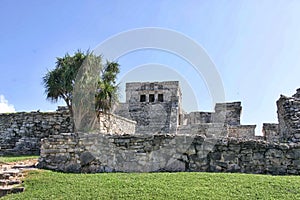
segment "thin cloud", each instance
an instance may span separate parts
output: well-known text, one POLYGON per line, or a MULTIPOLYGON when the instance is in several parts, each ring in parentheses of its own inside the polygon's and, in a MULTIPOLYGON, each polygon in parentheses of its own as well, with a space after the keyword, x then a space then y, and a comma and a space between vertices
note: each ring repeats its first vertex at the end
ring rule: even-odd
POLYGON ((15 105, 9 104, 8 100, 5 99, 4 95, 0 95, 0 113, 7 113, 16 112, 14 106, 15 105))

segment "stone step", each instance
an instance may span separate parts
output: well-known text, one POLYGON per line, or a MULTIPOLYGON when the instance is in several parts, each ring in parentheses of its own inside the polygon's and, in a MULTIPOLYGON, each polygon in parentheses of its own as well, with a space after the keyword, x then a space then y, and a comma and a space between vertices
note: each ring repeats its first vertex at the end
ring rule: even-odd
POLYGON ((12 176, 10 174, 6 173, 0 173, 0 179, 9 180, 12 176))
POLYGON ((1 180, 0 181, 0 186, 17 185, 22 183, 22 181, 18 179, 12 180, 3 179, 1 180))
POLYGON ((8 169, 10 170, 0 171, 0 179, 10 179, 18 177, 23 177, 23 175, 19 169, 8 169))
POLYGON ((1 186, 0 189, 0 197, 4 196, 8 194, 17 193, 23 192, 25 189, 24 187, 15 187, 14 185, 12 186, 3 186, 5 187, 1 186))
POLYGON ((32 168, 36 168, 36 166, 34 165, 30 165, 19 164, 15 165, 11 168, 14 169, 23 169, 32 168))
POLYGON ((28 170, 32 170, 37 169, 36 164, 37 160, 33 161, 32 160, 30 161, 19 162, 9 163, 3 163, 5 162, 0 163, 0 197, 13 193, 19 193, 24 191, 24 187, 20 187, 23 181, 19 180, 24 176, 23 171, 23 169, 28 170))
POLYGON ((8 180, 4 179, 6 180, 0 180, 0 186, 5 186, 9 184, 7 184, 8 180))

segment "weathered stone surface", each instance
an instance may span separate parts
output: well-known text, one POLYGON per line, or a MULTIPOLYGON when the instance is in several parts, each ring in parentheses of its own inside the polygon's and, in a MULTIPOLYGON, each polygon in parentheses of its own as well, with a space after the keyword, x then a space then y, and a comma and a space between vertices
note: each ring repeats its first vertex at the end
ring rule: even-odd
POLYGON ((277 106, 278 110, 277 111, 278 115, 279 127, 279 140, 282 142, 300 142, 300 102, 299 93, 300 89, 298 89, 296 94, 292 97, 288 97, 281 95, 278 101, 277 102, 277 106))
POLYGON ((80 162, 82 166, 84 166, 88 164, 96 159, 90 152, 86 151, 87 152, 83 152, 80 156, 80 162))
POLYGON ((60 169, 59 170, 61 171, 74 173, 81 172, 81 168, 80 164, 71 162, 69 163, 68 163, 60 169))
POLYGON ((181 91, 178 81, 167 81, 163 82, 142 82, 126 83, 126 102, 119 105, 116 109, 114 113, 132 120, 137 122, 136 129, 136 133, 141 134, 168 133, 172 133, 176 132, 176 128, 180 122, 179 116, 183 114, 183 112, 181 104, 182 100, 181 91))
POLYGON ((181 161, 173 159, 171 159, 167 164, 167 165, 164 169, 165 171, 174 172, 182 172, 186 171, 185 167, 185 163, 181 161))
POLYGON ((0 140, 1 154, 25 152, 38 152, 40 142, 41 146, 40 168, 71 172, 137 172, 160 171, 204 171, 227 172, 262 173, 273 174, 300 174, 300 100, 299 96, 300 90, 292 97, 281 96, 277 102, 279 124, 269 124, 265 123, 263 128, 264 136, 258 137, 254 135, 255 125, 240 125, 241 103, 237 102, 216 104, 214 112, 194 112, 186 115, 181 106, 181 94, 179 84, 176 82, 134 83, 127 84, 126 93, 126 103, 120 104, 116 112, 124 117, 120 117, 113 115, 101 115, 100 121, 90 133, 71 133, 71 118, 65 110, 47 114, 38 112, 9 114, 0 115, 0 140), (62 133, 64 129, 67 133, 62 133), (130 120, 134 119, 137 123, 130 120))
POLYGON ((113 135, 95 134, 71 134, 72 141, 70 141, 70 136, 64 136, 66 149, 73 149, 72 154, 68 151, 64 153, 50 153, 62 144, 52 137, 48 139, 44 139, 42 143, 42 149, 44 149, 39 160, 39 166, 43 168, 51 169, 68 172, 83 172, 87 173, 104 172, 134 172, 179 171, 202 171, 225 172, 259 173, 276 174, 300 174, 300 148, 298 144, 290 145, 283 143, 275 143, 258 140, 253 140, 237 138, 230 138, 208 139, 201 135, 188 135, 184 136, 168 135, 113 135), (144 151, 144 146, 148 146, 148 151, 144 151), (94 141, 90 143, 90 137, 94 141), (80 146, 78 144, 80 140, 82 142, 80 146))
POLYGON ((5 114, 0 114, 0 149, 1 147, 0 155, 11 154, 20 155, 29 154, 34 155, 38 155, 40 150, 40 140, 49 136, 50 135, 58 134, 64 132, 73 132, 72 128, 70 116, 67 110, 58 109, 56 112, 35 112, 25 113, 25 112, 5 114))
POLYGON ((273 123, 263 123, 263 132, 264 136, 267 141, 280 142, 279 128, 279 124, 273 123))
MULTIPOLYGON (((10 154, 19 155, 37 155, 40 153, 41 139, 46 138, 53 134, 53 139, 64 139, 60 141, 63 144, 65 136, 70 136, 73 131, 73 124, 68 111, 61 107, 55 112, 33 112, 27 113, 23 112, 19 113, 4 114, 0 114, 0 155, 6 155, 10 154)), ((96 123, 95 129, 104 133, 113 134, 134 134, 136 122, 130 120, 116 115, 106 115, 100 114, 100 123, 96 123)), ((62 145, 59 150, 55 150, 55 152, 65 152, 66 150, 62 145)))
POLYGON ((20 184, 22 184, 22 180, 29 170, 34 170, 37 160, 35 159, 31 159, 33 160, 28 160, 17 163, 18 162, 4 163, 0 163, 0 198, 8 194, 23 192, 25 188, 20 184))

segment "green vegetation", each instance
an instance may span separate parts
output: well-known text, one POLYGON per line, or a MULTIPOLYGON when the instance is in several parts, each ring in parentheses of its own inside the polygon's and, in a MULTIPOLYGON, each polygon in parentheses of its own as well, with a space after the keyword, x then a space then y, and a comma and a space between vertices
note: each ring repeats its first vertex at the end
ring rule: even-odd
POLYGON ((116 83, 117 76, 120 71, 118 63, 110 63, 108 61, 101 71, 101 78, 98 82, 98 90, 95 95, 96 106, 96 110, 98 111, 102 111, 105 113, 110 112, 112 108, 114 103, 118 102, 118 86, 116 83))
POLYGON ((2 199, 101 199, 300 199, 300 177, 296 176, 277 176, 261 175, 218 173, 113 173, 91 174, 71 174, 48 171, 31 171, 24 182, 26 188, 25 193, 9 195, 2 199))
POLYGON ((71 57, 68 53, 63 57, 57 57, 55 68, 47 73, 43 78, 43 82, 47 99, 53 102, 57 102, 60 98, 64 100, 72 115, 73 111, 72 107, 74 94, 73 93, 74 88, 76 88, 75 82, 79 81, 78 85, 88 87, 81 88, 85 94, 81 94, 86 96, 88 92, 92 92, 95 97, 95 109, 102 111, 110 111, 112 104, 117 98, 117 91, 116 78, 119 71, 119 63, 106 61, 103 65, 102 57, 94 54, 88 51, 86 53, 79 50, 71 57), (77 79, 78 73, 81 77, 77 79))
POLYGON ((22 161, 30 159, 36 159, 40 156, 0 156, 0 162, 6 162, 4 163, 13 162, 22 161))

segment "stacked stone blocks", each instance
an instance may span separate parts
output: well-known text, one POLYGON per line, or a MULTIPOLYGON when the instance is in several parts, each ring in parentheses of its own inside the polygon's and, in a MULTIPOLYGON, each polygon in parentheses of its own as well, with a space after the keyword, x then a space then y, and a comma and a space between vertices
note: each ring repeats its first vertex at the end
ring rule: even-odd
POLYGON ((277 175, 282 174, 287 174, 300 175, 300 144, 289 145, 283 143, 279 144, 270 143, 262 140, 239 139, 237 138, 209 139, 199 135, 194 136, 156 135, 115 135, 82 133, 78 135, 74 134, 63 134, 58 137, 52 136, 42 141, 43 142, 39 167, 66 172, 87 172, 91 173, 100 172, 134 172, 179 171, 196 171, 219 172, 239 172, 248 173, 271 174, 277 175))

